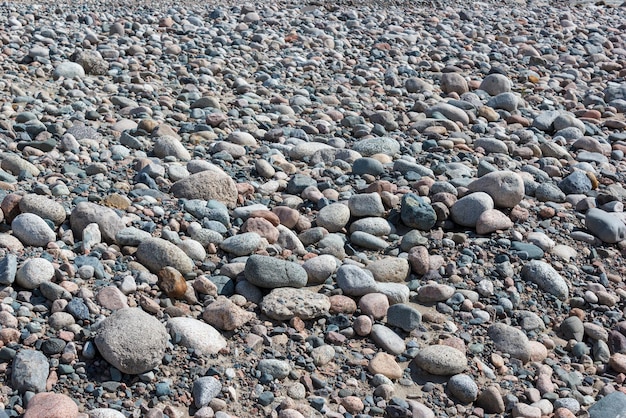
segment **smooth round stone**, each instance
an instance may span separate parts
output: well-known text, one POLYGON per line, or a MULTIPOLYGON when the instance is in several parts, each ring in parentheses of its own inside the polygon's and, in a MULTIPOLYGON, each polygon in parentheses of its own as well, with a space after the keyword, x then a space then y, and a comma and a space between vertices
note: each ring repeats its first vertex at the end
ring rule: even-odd
POLYGON ((124 414, 114 409, 110 408, 97 408, 87 412, 88 418, 125 418, 124 414))
POLYGON ((522 418, 541 418, 542 414, 540 408, 536 407, 526 404, 519 402, 513 407, 512 412, 512 416, 522 418))
POLYGON ((437 220, 437 216, 435 211, 431 205, 424 198, 413 193, 408 193, 403 196, 401 203, 401 220, 406 226, 420 230, 430 230, 435 224, 437 220))
POLYGON ((70 216, 70 223, 75 236, 82 238, 83 232, 88 225, 94 223, 98 224, 102 237, 107 243, 111 243, 115 242, 115 238, 117 233, 126 227, 124 222, 113 209, 90 202, 80 202, 73 209, 70 216))
POLYGON ((188 255, 192 260, 203 261, 206 259, 207 254, 205 249, 200 242, 190 239, 185 239, 176 245, 188 255))
POLYGON ((535 282, 540 289, 562 300, 566 299, 569 295, 569 291, 567 283, 563 277, 550 265, 542 261, 532 260, 524 265, 521 272, 521 275, 524 280, 535 282))
POLYGON ((451 73, 443 73, 440 82, 442 91, 447 94, 453 92, 461 95, 469 91, 468 84, 464 77, 458 73, 451 72, 451 73))
POLYGON ((519 100, 517 96, 513 93, 509 92, 505 92, 499 94, 491 98, 486 105, 494 109, 502 109, 507 111, 512 112, 516 110, 519 104, 519 100))
POLYGON ((544 251, 549 251, 555 247, 555 241, 550 238, 549 236, 542 232, 529 232, 526 238, 529 242, 539 247, 544 251))
POLYGON ((302 266, 307 273, 308 280, 306 285, 318 285, 323 283, 338 269, 338 261, 334 256, 326 254, 311 258, 304 262, 302 266))
POLYGON ((326 364, 333 360, 336 353, 334 347, 328 344, 323 344, 322 346, 316 347, 311 351, 310 355, 314 362, 315 366, 321 366, 326 364))
POLYGON ((460 374, 467 369, 468 365, 467 359, 464 353, 451 346, 435 344, 426 347, 420 350, 414 360, 415 364, 430 374, 443 376, 460 374))
POLYGON ((357 246, 366 249, 382 251, 390 245, 383 239, 362 231, 356 231, 350 235, 350 239, 351 243, 357 246))
POLYGON ((462 374, 458 374, 451 377, 448 381, 446 387, 452 395, 465 404, 473 402, 478 398, 478 387, 475 381, 470 375, 462 374))
POLYGON ((439 115, 441 115, 447 119, 465 125, 469 124, 469 117, 467 113, 462 109, 451 104, 447 103, 440 102, 428 108, 425 113, 427 117, 435 118, 439 115))
POLYGON ((137 248, 136 254, 137 260, 154 273, 156 273, 165 267, 169 266, 174 268, 184 275, 192 271, 194 267, 194 263, 188 255, 174 244, 168 241, 158 238, 153 238, 148 240, 141 242, 137 248))
POLYGON ((498 154, 504 154, 508 155, 509 151, 506 143, 498 139, 486 137, 482 137, 475 140, 474 145, 475 147, 479 147, 485 150, 486 153, 491 154, 491 153, 498 154))
POLYGON ((490 209, 482 213, 479 217, 476 223, 476 232, 481 235, 489 234, 501 230, 506 230, 514 226, 513 221, 503 213, 496 209, 490 209))
POLYGON ((345 295, 354 296, 361 296, 370 293, 377 292, 378 286, 371 272, 354 265, 344 264, 336 271, 336 280, 337 284, 342 290, 345 295))
POLYGON ((496 207, 507 208, 514 208, 524 197, 525 193, 524 182, 519 174, 509 171, 497 171, 486 174, 468 185, 468 189, 473 192, 483 192, 488 194, 492 199, 496 207))
POLYGON ((369 316, 365 315, 360 315, 354 319, 353 324, 353 328, 356 334, 360 336, 366 336, 371 333, 373 324, 372 320, 369 316))
POLYGON ((41 217, 33 213, 23 213, 16 216, 12 221, 11 226, 14 236, 18 238, 25 246, 46 247, 49 243, 54 241, 56 237, 54 232, 41 217))
POLYGON ((494 203, 492 198, 487 193, 481 192, 477 192, 465 196, 455 202, 453 206, 450 209, 450 213, 453 221, 462 226, 471 227, 475 227, 481 215, 486 211, 494 208, 494 203))
POLYGON ((43 258, 33 258, 26 261, 17 271, 15 278, 15 283, 25 289, 37 289, 42 283, 50 281, 54 276, 54 267, 51 262, 43 258))
POLYGON ((391 305, 387 311, 387 325, 400 328, 407 332, 410 332, 415 329, 420 325, 422 318, 422 313, 408 304, 398 303, 398 304, 391 305))
POLYGON ((502 93, 510 92, 512 87, 512 82, 503 74, 494 73, 486 76, 482 81, 478 89, 485 91, 491 96, 496 96, 502 93))
POLYGON ((77 404, 68 396, 61 394, 46 392, 39 393, 32 397, 28 403, 26 410, 23 416, 25 418, 77 418, 79 413, 77 404))
POLYGON ((351 196, 348 202, 348 206, 351 216, 358 217, 376 217, 383 216, 385 212, 381 196, 377 193, 364 193, 351 196))
POLYGON ((392 257, 385 257, 374 261, 373 261, 366 266, 366 269, 373 273, 374 279, 378 282, 387 282, 404 283, 410 272, 410 268, 408 260, 404 258, 392 257))
POLYGON ((421 286, 418 290, 418 294, 417 298, 420 302, 429 303, 440 302, 445 301, 452 297, 455 292, 455 288, 451 286, 437 283, 431 283, 421 286))
MULTIPOLYGON (((207 201, 214 200, 224 204, 229 208, 234 208, 236 205, 238 193, 235 181, 227 174, 222 170, 216 166, 211 166, 177 181, 171 186, 170 191, 175 197, 183 199, 199 199, 207 201)), ((188 169, 190 168, 188 163, 188 169)))
POLYGON ((401 303, 405 303, 409 301, 410 291, 406 283, 386 283, 382 282, 377 284, 377 291, 386 295, 389 300, 390 305, 401 303))
POLYGON ((400 153, 400 144, 395 139, 388 137, 377 137, 375 138, 368 138, 360 140, 353 145, 352 150, 359 153, 365 157, 370 157, 376 154, 385 154, 391 156, 400 153))
POLYGON ((42 195, 32 194, 27 194, 20 200, 19 205, 20 211, 23 213, 32 213, 37 215, 44 219, 50 219, 56 226, 64 222, 66 217, 66 212, 63 206, 59 203, 42 195))
POLYGON ((354 162, 352 166, 352 173, 356 175, 362 175, 367 174, 375 176, 381 175, 385 172, 385 168, 381 162, 374 158, 366 157, 361 158, 357 158, 354 162))
POLYGON ((306 271, 303 267, 296 263, 267 256, 257 255, 251 255, 246 262, 244 273, 247 281, 259 287, 272 289, 280 287, 294 287, 299 288, 305 286, 308 280, 308 276, 306 271))
POLYGON ((193 318, 180 317, 170 318, 167 323, 167 328, 171 334, 180 338, 179 344, 185 347, 192 348, 196 352, 208 355, 212 354, 216 354, 227 345, 227 342, 218 330, 206 323, 193 318))
POLYGON ((535 189, 535 197, 541 202, 549 202, 562 203, 566 201, 566 195, 555 185, 551 183, 542 183, 535 189))
POLYGON ((391 329, 383 325, 377 324, 373 324, 370 336, 377 346, 378 346, 390 354, 399 355, 407 349, 403 339, 391 329))
POLYGON ((38 350, 22 349, 17 354, 13 360, 13 364, 11 376, 11 384, 13 388, 21 393, 28 391, 35 392, 42 392, 46 390, 46 382, 49 375, 49 366, 47 357, 38 350))
POLYGON ((263 374, 268 374, 272 376, 276 379, 281 380, 285 379, 289 374, 291 370, 291 367, 288 362, 282 360, 274 359, 263 359, 259 361, 257 366, 257 370, 263 374))
POLYGON ((587 211, 585 218, 585 225, 590 232, 604 242, 609 243, 616 243, 626 239, 626 224, 618 217, 615 214, 601 210, 602 209, 592 208, 587 211))
POLYGON ((85 75, 85 70, 80 64, 72 62, 60 62, 53 71, 53 77, 55 80, 62 77, 68 79, 79 78, 83 78, 85 75))
POLYGON ((261 236, 255 232, 248 232, 244 233, 241 233, 225 239, 220 244, 221 249, 229 253, 239 256, 248 255, 254 252, 261 244, 261 236))
POLYGON ((204 376, 195 380, 193 384, 192 393, 194 401, 194 405, 198 408, 209 405, 210 402, 218 395, 219 395, 222 389, 222 384, 219 380, 212 376, 204 376))
POLYGON ((285 288, 276 288, 264 297, 260 305, 261 311, 267 316, 273 319, 280 320, 287 320, 296 317, 306 320, 317 318, 328 314, 331 306, 329 298, 325 295, 305 289, 285 288))
POLYGON ((165 353, 168 337, 165 326, 155 318, 138 308, 124 308, 115 312, 101 323, 97 331, 94 341, 104 359, 123 373, 132 374, 140 374, 148 371, 158 366, 165 353))
POLYGON ((355 220, 350 225, 349 232, 352 233, 359 231, 365 232, 379 237, 389 235, 392 231, 392 225, 386 219, 379 217, 368 217, 355 220))
POLYGON ((520 360, 525 363, 529 361, 531 357, 531 349, 528 338, 520 329, 501 323, 492 324, 488 329, 488 335, 494 344, 497 350, 501 351, 508 354, 512 357, 520 360))
POLYGON ((180 140, 172 136, 165 135, 160 137, 159 137, 154 141, 153 152, 157 157, 161 158, 170 157, 174 157, 181 161, 188 161, 192 158, 189 152, 183 145, 180 140))
POLYGON ((370 316, 376 320, 379 320, 385 317, 389 308, 389 303, 388 299, 385 294, 377 293, 371 293, 361 297, 359 301, 358 306, 362 313, 370 316))
POLYGON ((322 208, 319 212, 316 219, 317 226, 324 228, 331 233, 341 231, 347 224, 350 218, 350 210, 348 206, 341 203, 334 203, 322 208))

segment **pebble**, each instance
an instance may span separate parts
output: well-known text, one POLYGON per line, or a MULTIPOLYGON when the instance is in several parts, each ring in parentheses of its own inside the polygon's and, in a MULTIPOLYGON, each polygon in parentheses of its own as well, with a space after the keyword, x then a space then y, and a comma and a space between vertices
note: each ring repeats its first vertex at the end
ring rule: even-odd
POLYGON ((152 316, 137 308, 125 308, 116 311, 101 323, 94 341, 104 359, 123 373, 132 374, 140 374, 148 371, 159 365, 164 355, 168 338, 165 326, 152 316))
POLYGON ((486 211, 494 208, 494 203, 491 197, 487 193, 481 192, 477 192, 465 196, 455 202, 453 206, 450 209, 450 214, 453 221, 459 225, 474 228, 476 225, 481 215, 486 211))
POLYGON ((24 263, 17 271, 15 275, 15 283, 26 289, 35 289, 45 282, 49 282, 54 276, 55 271, 52 263, 46 259, 42 258, 31 258, 24 263))
POLYGON ((384 352, 378 352, 368 363, 368 369, 371 373, 375 375, 380 374, 387 377, 387 378, 396 380, 402 378, 403 374, 403 370, 392 355, 384 352))
POLYGON ((400 303, 390 306, 387 310, 387 325, 400 328, 407 332, 409 332, 417 328, 420 324, 422 320, 422 315, 420 311, 407 304, 400 303))
POLYGON ((626 238, 626 224, 611 213, 602 210, 597 208, 593 208, 588 210, 585 216, 585 226, 590 232, 604 242, 609 243, 616 243, 622 241, 626 238))
POLYGON ((497 350, 510 355, 512 357, 520 360, 525 363, 529 361, 531 357, 531 347, 528 338, 520 329, 501 323, 492 324, 488 329, 488 336, 494 344, 497 350))
POLYGON ((322 208, 317 215, 316 224, 330 232, 337 232, 342 230, 347 224, 350 218, 350 210, 348 206, 341 203, 334 203, 322 208))
POLYGON ((170 318, 167 322, 167 330, 173 335, 175 340, 180 339, 179 344, 185 347, 191 348, 199 353, 210 354, 216 354, 221 350, 226 347, 227 343, 226 339, 222 336, 220 332, 210 325, 206 323, 193 318, 183 317, 170 318))
POLYGON ((284 288, 276 288, 264 297, 260 305, 262 312, 269 317, 276 320, 286 320, 295 317, 305 320, 313 319, 327 314, 330 309, 330 299, 326 296, 306 289, 284 288))
POLYGON ((272 289, 282 287, 295 287, 297 288, 305 286, 308 280, 308 276, 306 271, 303 267, 296 263, 267 256, 257 255, 252 255, 247 259, 244 272, 246 280, 252 284, 264 288, 272 289))
POLYGON ((378 289, 378 285, 374 278, 372 273, 355 265, 344 264, 336 271, 336 278, 337 284, 346 295, 357 296, 362 296, 369 293, 375 293, 378 289))
POLYGON ((418 353, 414 360, 416 365, 428 373, 441 376, 456 375, 465 371, 468 366, 468 362, 464 353, 450 346, 438 344, 434 344, 421 349, 418 353))
POLYGON ((21 243, 28 246, 41 247, 46 247, 51 242, 55 241, 55 234, 47 223, 39 216, 33 213, 23 213, 16 216, 11 223, 11 228, 15 237, 19 239, 21 243))
POLYGON ((24 416, 26 418, 77 418, 79 413, 78 407, 74 401, 68 396, 61 394, 46 392, 42 392, 33 396, 28 403, 24 416))
POLYGON ((390 328, 380 324, 373 324, 370 335, 373 341, 380 347, 388 353, 398 355, 405 351, 406 347, 404 340, 390 328))
POLYGON ((495 206, 501 208, 513 208, 523 199, 525 194, 524 183, 521 177, 516 173, 508 171, 499 171, 486 174, 468 185, 468 189, 472 192, 483 192, 488 194, 493 200, 495 206))
POLYGON ((222 388, 222 384, 219 380, 212 376, 206 376, 196 379, 193 383, 193 387, 192 391, 195 408, 201 408, 209 405, 214 398, 221 393, 222 388))
POLYGON ((138 261, 151 271, 157 273, 167 266, 175 269, 182 274, 190 273, 193 269, 193 262, 185 252, 172 243, 168 241, 158 238, 153 238, 140 243, 135 254, 138 261))
POLYGON ((569 291, 567 283, 563 277, 550 265, 542 261, 532 260, 524 265, 521 275, 525 280, 534 282, 544 291, 562 300, 567 298, 569 294, 569 291))
POLYGON ((274 379, 282 380, 286 378, 289 374, 291 370, 290 365, 285 361, 280 360, 276 359, 263 359, 258 362, 257 369, 263 374, 271 375, 274 379))
POLYGON ((472 377, 466 374, 456 374, 449 379, 446 387, 454 397, 455 397, 465 404, 473 402, 478 398, 479 391, 478 386, 472 377))
POLYGON ((49 374, 49 367, 48 360, 45 355, 38 351, 27 349, 23 349, 18 352, 13 361, 13 366, 11 376, 11 383, 14 388, 21 393, 28 391, 37 393, 46 391, 46 384, 49 374))

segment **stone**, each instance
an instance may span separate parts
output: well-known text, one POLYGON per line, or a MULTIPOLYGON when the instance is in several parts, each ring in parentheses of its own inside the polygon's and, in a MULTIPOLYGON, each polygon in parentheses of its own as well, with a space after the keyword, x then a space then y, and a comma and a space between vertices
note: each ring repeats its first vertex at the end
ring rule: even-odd
POLYGON ((532 260, 524 265, 521 272, 521 277, 525 280, 535 283, 543 291, 555 296, 564 301, 569 295, 569 291, 567 283, 563 277, 550 265, 542 261, 536 260, 532 260))
POLYGON ((455 288, 451 286, 437 283, 429 283, 422 286, 417 290, 418 294, 417 296, 417 300, 424 303, 429 303, 442 302, 447 300, 454 295, 455 288))
POLYGON ((486 76, 482 81, 479 87, 480 90, 484 90, 486 92, 491 96, 496 96, 502 93, 510 92, 512 87, 512 83, 505 75, 497 73, 493 73, 486 76))
POLYGON ((389 378, 394 380, 402 378, 403 374, 403 370, 401 366, 397 363, 393 355, 384 352, 376 353, 368 363, 368 369, 373 375, 381 374, 389 378))
POLYGON ((488 386, 481 392, 477 400, 476 404, 484 409, 486 413, 500 414, 505 411, 505 406, 503 397, 498 386, 488 386))
POLYGON ((138 308, 123 308, 113 313, 101 323, 96 333, 94 341, 100 353, 104 359, 123 373, 132 374, 140 374, 148 371, 158 366, 165 353, 168 337, 165 326, 155 318, 138 308))
POLYGON ((327 296, 304 289, 286 288, 276 288, 264 297, 260 305, 261 311, 270 318, 277 320, 287 320, 296 317, 305 320, 317 318, 328 314, 330 307, 330 301, 327 296))
POLYGON ((358 306, 362 313, 370 316, 376 320, 379 320, 385 317, 389 308, 389 302, 387 296, 383 294, 379 293, 369 293, 369 294, 362 296, 359 301, 358 306))
POLYGON ((362 296, 366 294, 376 292, 378 288, 377 284, 371 272, 354 265, 344 264, 337 270, 336 277, 336 283, 346 295, 353 296, 362 296))
POLYGON ((489 326, 487 334, 498 350, 520 360, 525 363, 529 361, 531 357, 531 349, 528 338, 520 329, 501 323, 496 323, 489 326))
POLYGON ((19 208, 22 213, 32 213, 37 215, 44 219, 49 219, 56 225, 62 224, 66 218, 66 212, 64 208, 61 204, 54 200, 41 195, 30 193, 23 196, 19 203, 19 208))
POLYGON ((187 290, 187 284, 185 279, 179 271, 172 267, 167 266, 157 272, 158 279, 157 283, 160 289, 170 298, 182 298, 185 294, 187 290))
POLYGON ((70 397, 62 394, 47 392, 43 392, 37 394, 30 399, 23 417, 26 418, 77 418, 79 414, 78 406, 76 404, 70 397))
POLYGON ((481 192, 476 192, 465 196, 455 202, 453 206, 450 209, 451 218, 456 223, 462 226, 469 227, 475 227, 481 215, 486 211, 494 208, 494 203, 492 198, 487 193, 481 192))
POLYGON ((584 194, 592 190, 593 186, 591 181, 587 174, 581 171, 576 170, 562 180, 558 183, 558 187, 567 195, 574 194, 584 194))
POLYGON ((247 260, 245 265, 244 274, 248 282, 259 287, 271 289, 282 287, 294 287, 299 288, 305 286, 308 280, 308 276, 306 271, 303 267, 296 263, 268 256, 256 255, 251 255, 247 260))
POLYGON ((468 365, 467 359, 464 353, 455 348, 446 345, 434 344, 421 349, 418 353, 414 360, 415 364, 430 374, 443 376, 454 375, 461 373, 467 369, 468 365))
POLYGON ((511 219, 503 213, 496 209, 490 209, 482 213, 479 217, 476 223, 476 230, 477 234, 482 235, 490 234, 499 230, 507 230, 515 225, 511 219))
POLYGON ((609 394, 604 397, 588 408, 589 418, 623 418, 626 407, 626 394, 620 391, 616 391, 609 394))
POLYGON ((215 200, 224 204, 229 208, 234 208, 237 201, 238 193, 236 185, 233 179, 220 169, 216 167, 203 171, 197 172, 172 184, 170 191, 176 198, 189 199, 215 200))
POLYGON ((21 349, 14 358, 11 375, 11 384, 14 389, 21 393, 28 391, 37 393, 46 391, 46 384, 49 374, 49 365, 47 357, 39 351, 28 349, 21 349))
POLYGON ((182 274, 190 273, 194 267, 194 263, 188 255, 174 244, 161 238, 151 238, 151 239, 141 242, 137 248, 135 255, 138 261, 151 271, 157 273, 167 266, 173 268, 182 274))
POLYGON ((176 158, 181 161, 188 161, 192 158, 189 152, 184 146, 179 139, 169 135, 165 135, 155 139, 153 149, 153 154, 160 158, 163 158, 171 156, 176 158))
POLYGON ((310 355, 313 361, 316 366, 322 366, 332 361, 336 353, 336 352, 333 346, 328 344, 324 344, 314 348, 311 351, 310 355))
POLYGON ((373 324, 370 336, 377 346, 378 346, 390 354, 398 355, 406 350, 406 346, 402 337, 401 337, 388 327, 380 324, 373 324))
POLYGON ((352 150, 357 152, 365 157, 370 157, 377 154, 383 154, 391 156, 400 153, 400 145, 397 140, 389 137, 375 137, 373 138, 368 138, 357 141, 352 147, 352 150))
POLYGON ((257 369, 263 374, 267 374, 271 375, 274 379, 282 380, 286 378, 289 374, 291 370, 289 363, 285 361, 276 359, 263 359, 258 362, 257 369))
POLYGON ((219 245, 221 249, 236 256, 242 256, 252 254, 261 244, 261 236, 255 232, 244 232, 224 239, 219 245))
POLYGON ((207 355, 216 354, 221 350, 227 346, 227 342, 218 330, 210 325, 193 318, 183 317, 176 317, 168 319, 167 327, 174 341, 180 339, 179 344, 185 347, 192 348, 196 352, 207 355))
POLYGON ((469 91, 468 84, 464 77, 458 73, 451 72, 449 73, 444 73, 441 78, 440 83, 441 88, 444 93, 448 94, 453 92, 461 95, 469 91))
POLYGON ((519 174, 509 171, 494 171, 486 174, 468 185, 468 189, 472 192, 483 192, 488 194, 492 199, 495 207, 504 208, 514 208, 524 197, 525 193, 524 182, 519 174))
POLYGON ((301 265, 307 273, 308 280, 306 285, 318 285, 323 283, 337 270, 338 264, 338 260, 333 256, 328 254, 324 254, 308 259, 301 265))
POLYGON ((15 280, 17 272, 17 255, 8 253, 4 258, 0 259, 0 285, 11 285, 15 280))
POLYGON ((15 283, 23 288, 31 290, 38 288, 43 283, 53 279, 55 271, 53 264, 45 258, 30 258, 17 271, 15 278, 15 283))
POLYGON ((218 296, 215 301, 208 305, 202 314, 202 318, 209 324, 219 329, 230 331, 237 329, 253 319, 254 314, 243 309, 224 296, 218 296))
POLYGON ((221 393, 222 388, 222 384, 219 380, 212 376, 206 376, 196 379, 193 384, 192 394, 196 408, 200 408, 208 405, 215 397, 221 393))
POLYGON ((45 248, 49 243, 54 241, 56 237, 54 232, 41 217, 33 213, 23 213, 16 216, 11 223, 11 226, 14 236, 20 240, 25 245, 45 248))
POLYGON ((585 226, 590 232, 604 242, 611 244, 623 241, 626 237, 626 224, 614 214, 597 208, 590 208, 585 215, 585 226))
POLYGON ((80 64, 72 62, 66 61, 58 64, 53 71, 52 75, 55 80, 62 78, 71 79, 77 78, 81 78, 85 77, 85 70, 80 64))
POLYGON ((316 220, 317 226, 325 228, 329 232, 337 232, 342 230, 347 224, 350 218, 350 210, 348 206, 341 203, 333 203, 322 208, 318 213, 316 220))
POLYGON ((387 311, 387 325, 400 328, 407 332, 410 332, 415 329, 420 325, 422 318, 421 312, 409 305, 401 303, 391 305, 387 311))
POLYGON ((448 381, 446 387, 454 397, 458 399, 461 403, 466 404, 473 402, 478 398, 478 393, 479 391, 478 386, 472 377, 466 374, 458 374, 451 377, 448 381))
POLYGON ((365 315, 360 315, 354 319, 353 324, 353 328, 356 334, 360 336, 366 336, 371 333, 373 324, 372 320, 369 316, 365 315))
POLYGON ((88 418, 125 418, 124 414, 114 409, 110 408, 97 408, 91 410, 87 412, 88 418))
POLYGON ((379 217, 384 215, 385 209, 380 194, 376 193, 364 193, 352 195, 348 201, 348 206, 351 216, 356 217, 379 217))
POLYGON ((422 197, 412 193, 407 193, 402 197, 401 206, 401 219, 404 224, 409 227, 421 230, 430 230, 435 224, 437 220, 437 216, 432 206, 422 197))
POLYGON ((80 202, 73 209, 70 216, 70 224, 75 235, 75 237, 82 238, 84 229, 91 223, 96 223, 100 230, 102 238, 109 244, 115 242, 116 234, 127 226, 124 222, 113 209, 90 202, 80 202))
POLYGON ((366 269, 371 272, 377 282, 385 282, 404 283, 408 277, 410 272, 410 267, 409 262, 406 258, 390 257, 385 257, 374 261, 373 261, 366 266, 366 269))

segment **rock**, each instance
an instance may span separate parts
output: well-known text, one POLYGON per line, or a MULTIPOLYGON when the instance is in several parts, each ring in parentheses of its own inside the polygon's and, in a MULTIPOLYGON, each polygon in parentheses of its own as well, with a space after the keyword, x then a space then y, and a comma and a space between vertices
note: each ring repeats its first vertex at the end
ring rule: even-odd
POLYGON ((558 187, 567 195, 572 194, 584 194, 591 190, 593 186, 591 181, 586 173, 577 170, 572 173, 566 177, 558 183, 558 187))
POLYGON ((180 317, 170 318, 167 323, 167 328, 173 336, 173 340, 180 338, 180 344, 185 347, 192 348, 197 352, 207 355, 216 354, 222 349, 227 346, 227 341, 222 337, 221 333, 211 326, 194 318, 180 317))
POLYGON ((57 202, 44 196, 30 193, 23 196, 19 203, 19 208, 22 213, 33 213, 44 219, 49 219, 56 225, 62 224, 66 218, 66 212, 63 206, 57 202))
POLYGON ((324 283, 337 269, 337 260, 334 256, 326 254, 311 258, 304 262, 302 266, 307 273, 308 280, 306 285, 316 285, 324 283))
POLYGON ((409 227, 421 230, 430 230, 435 224, 437 220, 437 216, 434 209, 432 207, 424 198, 412 193, 408 193, 403 196, 401 206, 401 219, 404 224, 409 227))
POLYGON ((422 286, 418 289, 418 293, 417 297, 418 301, 425 303, 429 303, 440 302, 445 301, 452 297, 455 291, 454 287, 437 283, 429 283, 422 286))
POLYGON ((317 318, 328 314, 330 307, 330 301, 327 296, 304 289, 284 288, 276 288, 263 298, 260 306, 263 313, 269 317, 276 320, 287 320, 296 317, 306 320, 317 318))
POLYGON ((244 273, 247 281, 254 285, 264 288, 272 289, 280 287, 294 287, 299 288, 305 286, 308 280, 308 276, 306 271, 303 267, 296 263, 267 256, 257 255, 251 255, 246 262, 244 273))
POLYGON ((372 320, 369 316, 365 315, 360 315, 354 319, 353 324, 353 328, 356 334, 360 336, 366 336, 371 333, 373 324, 372 320))
POLYGON ((337 232, 342 230, 347 224, 350 218, 350 210, 348 206, 341 203, 333 203, 322 208, 319 212, 316 219, 317 226, 325 228, 329 232, 337 232))
POLYGON ((562 300, 566 299, 569 294, 568 286, 567 283, 559 273, 550 265, 544 262, 536 260, 532 260, 524 265, 521 272, 522 279, 536 283, 540 289, 562 300))
POLYGON ((239 256, 249 255, 255 251, 261 244, 261 236, 255 232, 244 232, 227 238, 220 243, 220 248, 229 253, 239 256))
POLYGON ((14 254, 8 254, 0 260, 0 285, 11 285, 15 280, 17 272, 17 256, 14 254))
POLYGON ((239 328, 254 318, 254 314, 243 309, 235 304, 224 296, 218 296, 218 298, 205 309, 201 317, 209 324, 215 327, 223 330, 230 331, 239 328))
POLYGON ((49 243, 54 241, 56 237, 54 232, 40 216, 32 213, 23 213, 16 216, 11 223, 11 227, 15 236, 25 245, 45 248, 49 243))
POLYGON ((501 323, 494 323, 488 329, 488 335, 494 344, 497 350, 501 351, 508 354, 512 357, 520 360, 525 363, 529 361, 531 357, 531 349, 528 338, 520 329, 501 323))
POLYGON ((368 366, 368 370, 374 375, 378 374, 382 374, 390 379, 398 379, 402 378, 403 374, 403 370, 401 366, 396 362, 393 355, 382 352, 380 352, 375 354, 373 358, 369 361, 368 366))
POLYGON ((29 290, 38 288, 42 283, 50 281, 54 276, 55 270, 53 264, 45 258, 31 258, 24 263, 17 271, 15 278, 15 283, 24 288, 29 290))
POLYGON ((85 70, 80 64, 66 61, 58 64, 55 68, 52 73, 53 78, 56 80, 62 77, 68 79, 81 78, 85 77, 85 70))
POLYGON ((354 265, 344 264, 337 270, 336 279, 337 284, 346 295, 355 296, 362 296, 366 294, 376 292, 378 288, 377 284, 371 272, 354 265))
POLYGON ((366 158, 377 154, 383 154, 391 156, 400 153, 400 144, 395 139, 388 137, 376 137, 374 138, 369 138, 358 141, 352 146, 352 150, 357 152, 366 158))
POLYGON ((584 334, 584 326, 582 321, 576 316, 569 316, 562 322, 559 329, 564 338, 568 340, 573 339, 579 342, 583 340, 584 334))
POLYGON ((100 230, 103 239, 108 243, 115 243, 116 234, 126 227, 124 222, 113 209, 90 202, 79 202, 72 211, 70 217, 70 223, 73 231, 76 237, 82 238, 84 229, 91 223, 96 223, 100 230))
POLYGON ((104 359, 123 373, 132 374, 140 374, 148 371, 158 366, 165 353, 168 337, 165 326, 152 316, 137 308, 124 308, 115 312, 101 323, 97 331, 94 341, 99 351, 104 359))
POLYGON ((525 192, 524 183, 521 177, 516 173, 509 171, 497 171, 486 174, 468 185, 470 192, 483 192, 488 194, 492 199, 495 207, 506 208, 513 208, 524 198, 525 192))
POLYGON ((289 374, 291 370, 290 364, 285 361, 280 360, 276 359, 263 359, 258 362, 257 369, 263 374, 267 374, 271 375, 274 379, 282 380, 286 378, 289 374))
POLYGON ((623 414, 626 409, 626 394, 620 391, 616 391, 609 394, 604 397, 591 406, 588 411, 590 418, 619 418, 623 417, 623 414))
POLYGON ((392 330, 383 325, 377 324, 373 324, 370 336, 376 344, 388 353, 398 355, 406 350, 406 346, 402 338, 392 330))
POLYGON ((440 82, 442 91, 447 94, 453 92, 461 95, 469 91, 467 82, 464 77, 460 74, 456 73, 443 73, 440 82))
POLYGON ((187 284, 185 279, 179 271, 172 267, 167 266, 158 271, 157 275, 159 279, 157 283, 160 289, 170 298, 182 298, 185 294, 187 290, 187 284))
POLYGON ((193 261, 179 248, 171 242, 158 238, 152 238, 143 242, 137 247, 136 256, 137 260, 155 274, 167 266, 174 268, 182 274, 186 274, 192 271, 194 267, 193 261))
POLYGON ((387 296, 381 293, 369 293, 369 294, 362 296, 359 301, 358 306, 362 313, 366 315, 370 316, 376 320, 379 320, 385 317, 389 308, 389 302, 387 296))
POLYGON ((496 96, 502 93, 509 92, 511 91, 512 83, 504 74, 493 73, 486 76, 482 81, 479 88, 481 90, 483 90, 492 96, 496 96))
POLYGON ((176 198, 190 199, 215 200, 224 204, 230 208, 234 208, 237 201, 238 192, 234 180, 219 168, 215 168, 198 172, 191 175, 172 184, 170 191, 176 198))
POLYGON ((380 194, 376 193, 364 193, 362 194, 356 194, 350 197, 348 204, 350 215, 356 217, 379 217, 384 215, 385 209, 380 194))
POLYGON ((501 230, 506 230, 514 226, 513 221, 503 213, 496 209, 490 209, 482 213, 479 217, 476 223, 476 232, 481 235, 489 234, 501 230))
POLYGON ((387 282, 404 283, 410 272, 410 268, 408 260, 404 258, 390 257, 386 257, 373 261, 366 266, 366 269, 372 272, 375 280, 379 282, 387 282))
POLYGON ((481 407, 488 413, 500 414, 505 411, 505 406, 503 397, 498 386, 489 386, 480 393, 476 403, 481 407))
POLYGON ((88 418, 124 418, 125 416, 120 412, 114 409, 110 408, 97 408, 91 410, 87 412, 88 418))
POLYGON ((192 393, 194 401, 194 405, 198 408, 209 405, 209 404, 215 397, 221 393, 222 388, 222 384, 219 380, 212 376, 205 376, 199 378, 194 381, 193 386, 192 393))
POLYGON ((46 392, 36 394, 30 399, 23 417, 26 418, 77 418, 79 414, 78 407, 74 401, 68 396, 61 394, 46 392))
POLYGON ((430 374, 443 376, 461 373, 467 369, 468 363, 465 354, 455 348, 445 345, 434 344, 426 347, 420 350, 414 360, 415 364, 430 374))
POLYGON ((585 225, 590 232, 604 242, 612 244, 622 241, 626 238, 626 224, 619 218, 612 213, 606 212, 597 208, 593 208, 588 210, 585 216, 585 225))
POLYGON ((477 192, 465 196, 455 202, 453 206, 450 209, 451 218, 456 223, 462 226, 471 227, 475 227, 481 215, 486 211, 494 208, 494 203, 491 197, 487 193, 481 192, 477 192))
POLYGON ((406 304, 399 303, 389 307, 387 311, 387 325, 400 328, 407 332, 411 331, 418 327, 422 319, 422 314, 416 309, 406 304))
POLYGON ((465 404, 473 402, 478 398, 478 387, 472 376, 465 374, 458 374, 451 377, 448 381, 446 387, 455 398, 465 404))
POLYGON ((14 358, 11 375, 11 384, 14 389, 21 393, 28 391, 37 393, 46 391, 46 384, 49 374, 49 365, 48 360, 44 354, 39 351, 28 349, 21 349, 14 358))
POLYGON ((174 157, 181 161, 188 161, 191 159, 191 155, 180 141, 180 140, 172 136, 165 135, 155 139, 154 143, 153 152, 157 157, 161 158, 170 157, 174 157))

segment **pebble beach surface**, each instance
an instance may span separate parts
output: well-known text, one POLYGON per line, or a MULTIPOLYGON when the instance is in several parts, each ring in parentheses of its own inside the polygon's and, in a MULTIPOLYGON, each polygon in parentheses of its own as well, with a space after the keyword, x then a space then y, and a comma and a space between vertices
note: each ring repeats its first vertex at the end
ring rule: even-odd
POLYGON ((433 417, 618 418, 626 408, 626 265, 622 259, 626 251, 626 9, 618 4, 570 4, 563 2, 308 2, 303 0, 234 4, 206 2, 112 2, 0 3, 0 418, 243 417, 433 417))

